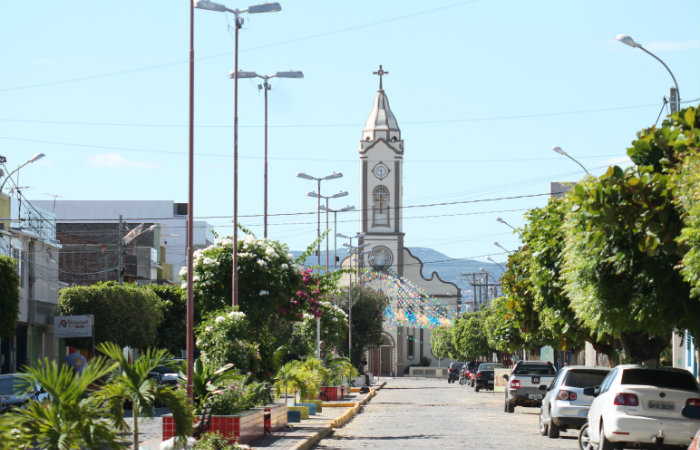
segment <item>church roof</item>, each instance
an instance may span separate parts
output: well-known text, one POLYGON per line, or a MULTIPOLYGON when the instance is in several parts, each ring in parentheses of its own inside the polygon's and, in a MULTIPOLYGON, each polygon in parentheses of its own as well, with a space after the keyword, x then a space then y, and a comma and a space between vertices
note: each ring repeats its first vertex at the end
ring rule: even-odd
POLYGON ((372 110, 367 119, 363 131, 363 138, 369 135, 372 139, 376 138, 376 132, 392 132, 390 131, 401 133, 396 119, 390 108, 388 99, 383 89, 379 89, 375 98, 372 110))

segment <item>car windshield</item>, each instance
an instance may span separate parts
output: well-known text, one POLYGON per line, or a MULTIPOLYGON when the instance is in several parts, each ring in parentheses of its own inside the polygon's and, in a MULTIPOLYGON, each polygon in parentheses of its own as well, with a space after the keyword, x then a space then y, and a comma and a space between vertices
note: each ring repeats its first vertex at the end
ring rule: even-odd
POLYGON ((478 369, 480 371, 488 370, 492 370, 495 368, 502 368, 504 367, 500 364, 496 364, 490 363, 488 364, 481 364, 478 369))
POLYGON ((152 372, 156 372, 162 374, 174 373, 178 373, 178 369, 165 366, 158 366, 153 369, 152 372))
POLYGON ((523 375, 525 374, 530 375, 555 375, 556 371, 552 365, 528 364, 523 364, 518 366, 515 370, 514 375, 523 375))
POLYGON ((621 384, 636 385, 646 385, 663 388, 697 391, 698 387, 692 375, 688 372, 664 370, 644 369, 628 369, 623 372, 621 380, 621 384))
POLYGON ((563 383, 566 386, 581 388, 599 386, 609 371, 591 370, 569 370, 563 383))
POLYGON ((16 395, 20 390, 20 382, 19 378, 15 377, 0 377, 0 395, 16 395))

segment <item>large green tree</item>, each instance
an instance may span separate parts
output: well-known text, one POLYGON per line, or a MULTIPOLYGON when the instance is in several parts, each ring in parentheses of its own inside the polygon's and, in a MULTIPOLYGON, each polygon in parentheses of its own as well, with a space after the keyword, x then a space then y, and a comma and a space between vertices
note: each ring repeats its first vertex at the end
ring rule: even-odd
MULTIPOLYGON (((382 335, 384 311, 388 303, 388 299, 385 294, 364 286, 356 285, 340 294, 338 298, 338 305, 348 314, 349 293, 352 293, 352 321, 351 325, 352 335, 352 344, 351 361, 356 367, 361 363, 365 350, 382 344, 382 335)), ((344 341, 343 354, 348 355, 347 341, 344 341)))
POLYGON ((12 336, 15 334, 15 329, 19 311, 19 277, 17 273, 17 265, 16 260, 4 255, 0 255, 0 338, 12 336))
POLYGON ((448 327, 441 327, 431 330, 431 348, 434 355, 439 359, 460 359, 452 342, 453 330, 453 326, 448 327))
POLYGON ((476 312, 465 313, 460 317, 455 320, 455 324, 452 333, 452 343, 461 361, 473 360, 483 356, 486 356, 491 349, 488 343, 488 337, 485 325, 485 320, 488 314, 486 308, 476 312))
MULTIPOLYGON (((61 289, 59 296, 59 311, 61 315, 94 315, 94 321, 95 343, 110 341, 124 347, 128 346, 141 349, 153 346, 156 342, 158 329, 163 319, 161 300, 153 291, 140 287, 135 284, 126 284, 120 285, 114 282, 100 283, 90 286, 78 286, 61 289)), ((73 338, 66 341, 70 344, 83 348, 88 348, 90 344, 90 338, 73 338)))
MULTIPOLYGON (((160 298, 163 312, 163 319, 157 331, 156 346, 160 348, 166 348, 174 355, 180 355, 182 349, 186 348, 186 292, 178 286, 158 285, 147 285, 146 288, 152 291, 160 298)), ((199 323, 199 310, 195 310, 195 323, 199 323)))

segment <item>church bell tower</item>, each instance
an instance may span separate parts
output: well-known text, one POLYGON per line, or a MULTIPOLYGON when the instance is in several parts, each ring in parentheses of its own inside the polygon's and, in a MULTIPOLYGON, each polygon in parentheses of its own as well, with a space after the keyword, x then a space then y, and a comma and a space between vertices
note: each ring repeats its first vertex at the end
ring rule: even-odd
POLYGON ((404 145, 396 119, 390 108, 388 99, 383 87, 383 76, 389 73, 380 66, 374 74, 379 76, 379 88, 375 97, 371 111, 364 126, 359 148, 361 181, 361 232, 365 234, 360 243, 370 243, 365 250, 367 256, 362 258, 363 262, 376 270, 389 270, 403 276, 403 254, 404 234, 402 228, 403 159, 404 145))

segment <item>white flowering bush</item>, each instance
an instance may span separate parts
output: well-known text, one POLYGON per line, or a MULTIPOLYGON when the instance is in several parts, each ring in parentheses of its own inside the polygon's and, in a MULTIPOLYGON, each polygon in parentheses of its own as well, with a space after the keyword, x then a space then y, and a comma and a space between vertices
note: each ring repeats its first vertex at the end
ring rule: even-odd
POLYGON ((196 346, 200 351, 200 359, 210 367, 222 367, 231 362, 238 372, 251 373, 259 371, 261 364, 259 345, 249 340, 250 326, 245 314, 231 307, 227 307, 207 314, 204 320, 195 328, 196 346))
MULTIPOLYGON (((348 331, 348 318, 346 313, 340 308, 334 305, 329 301, 322 301, 319 303, 320 315, 320 330, 321 334, 320 339, 324 342, 326 351, 331 351, 334 347, 339 348, 343 348, 347 347, 348 331)), ((316 316, 307 313, 303 315, 303 323, 301 329, 302 334, 308 343, 315 347, 316 333, 316 316)))

